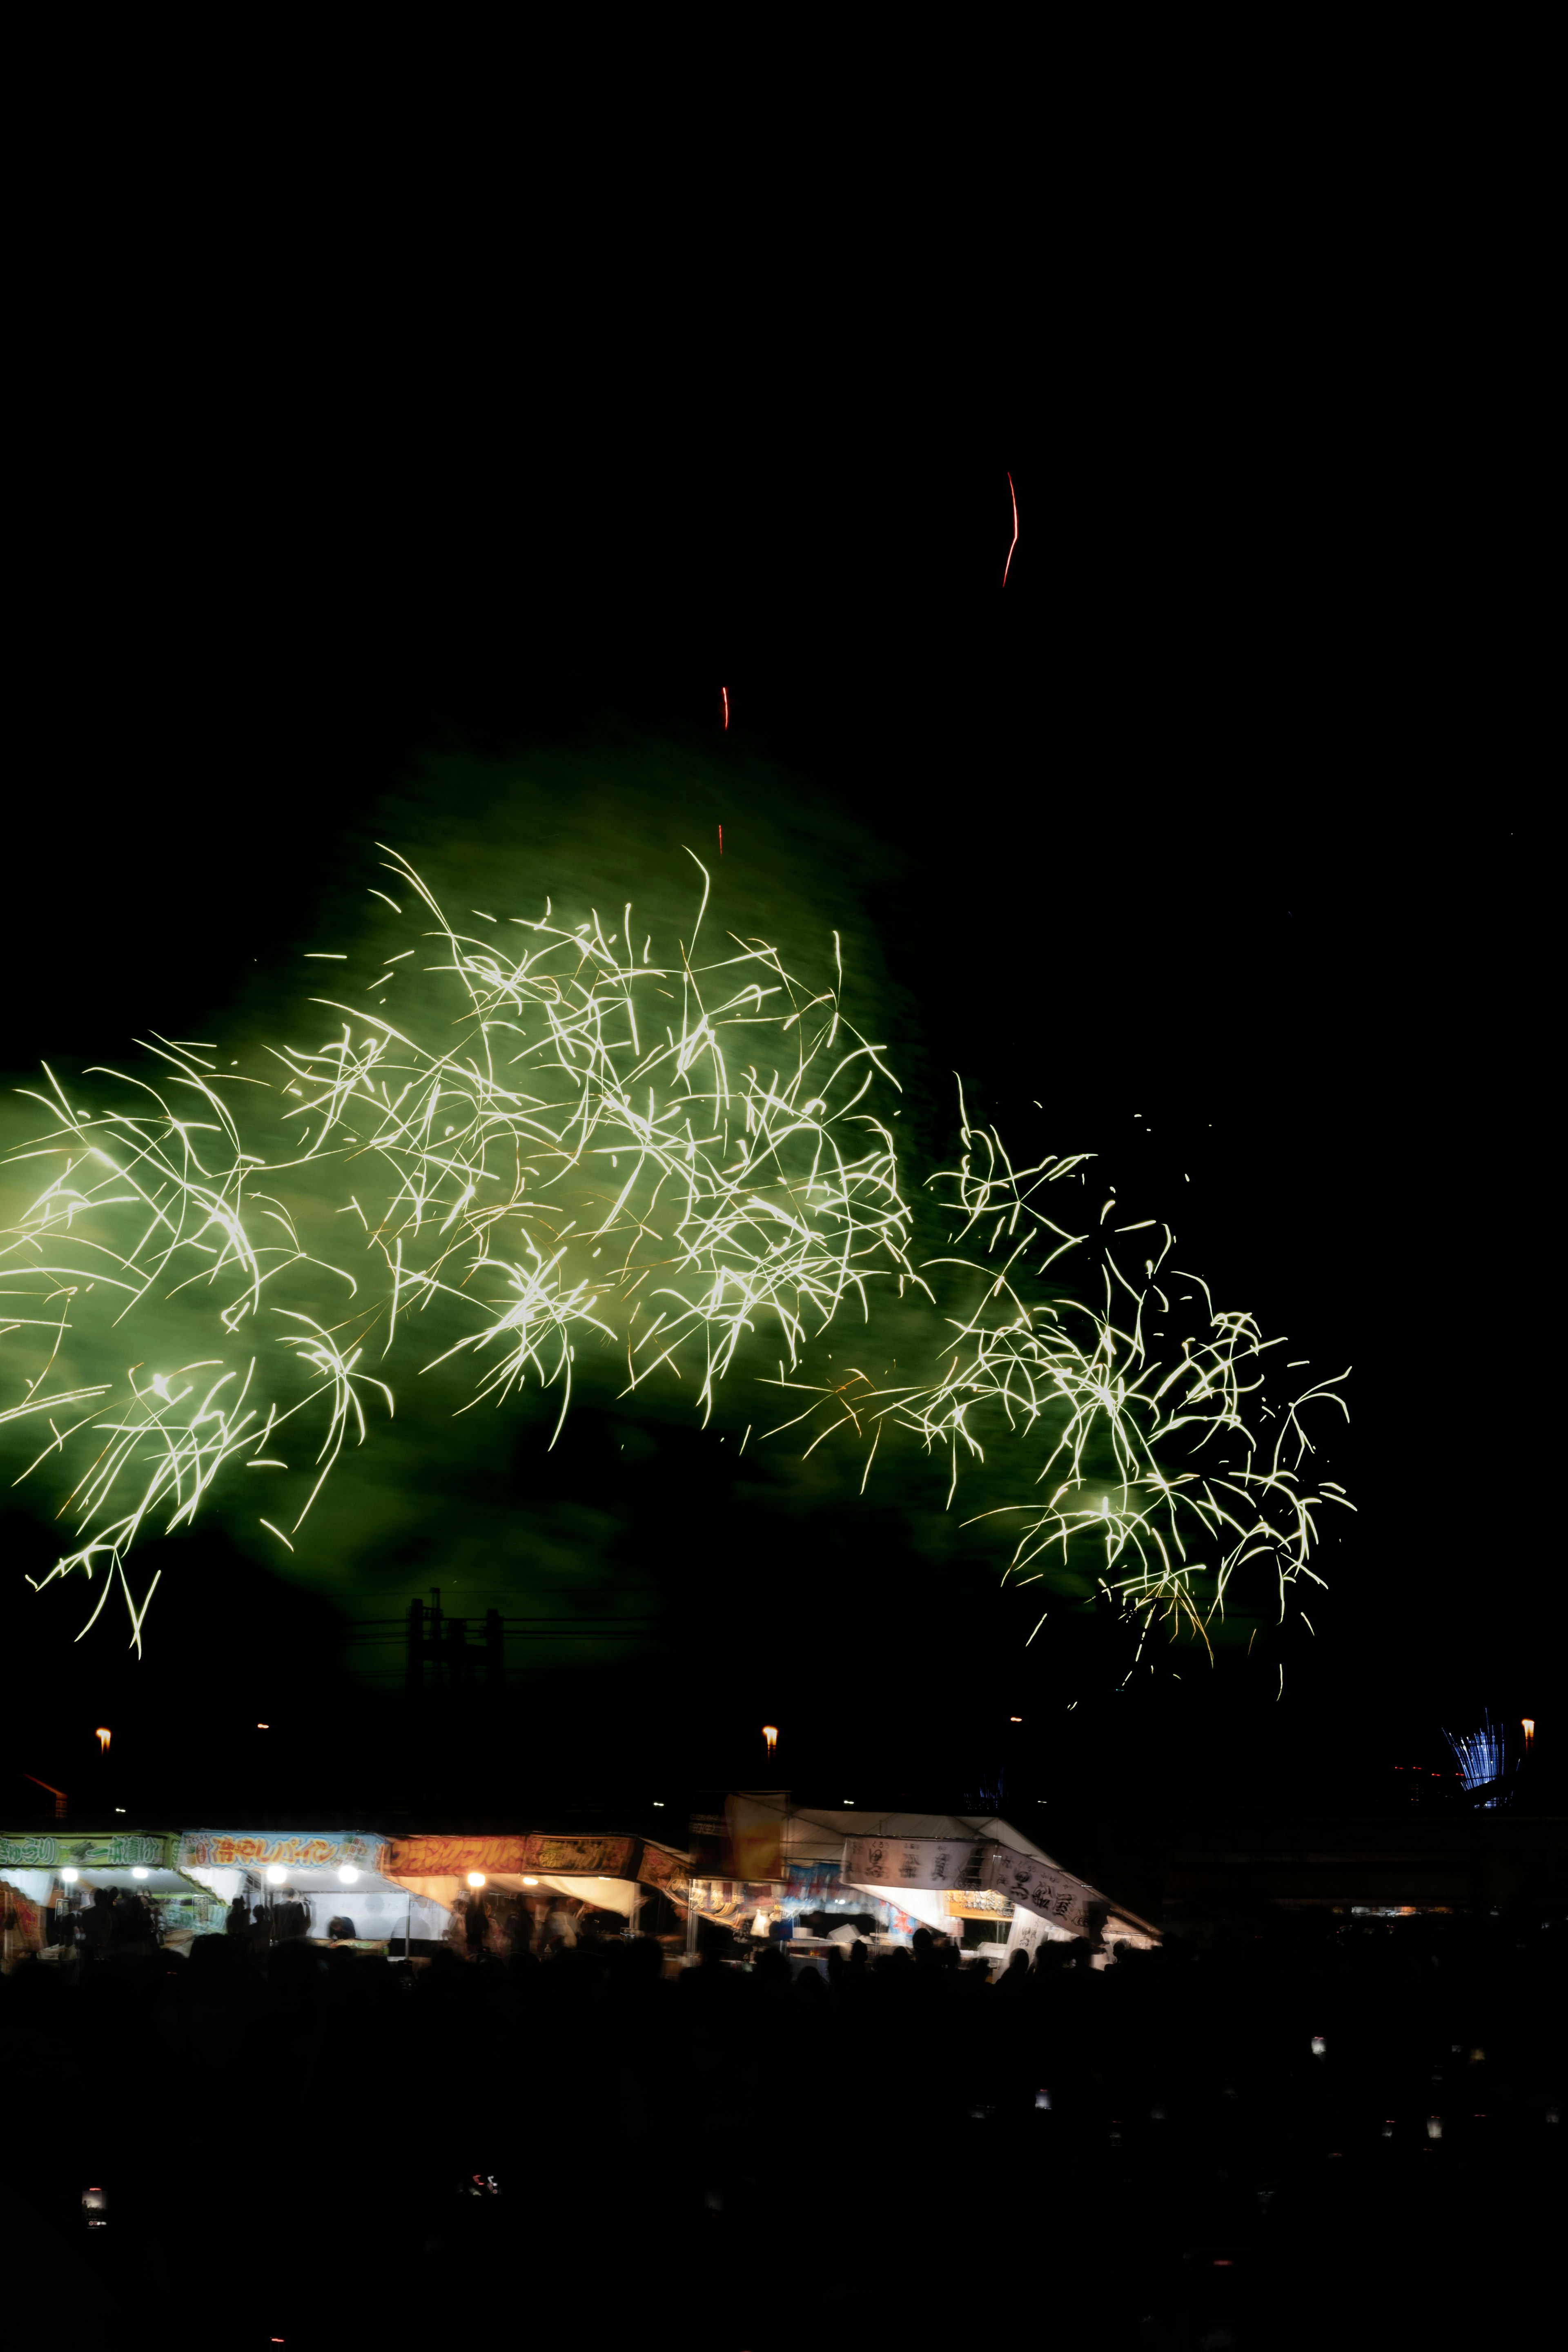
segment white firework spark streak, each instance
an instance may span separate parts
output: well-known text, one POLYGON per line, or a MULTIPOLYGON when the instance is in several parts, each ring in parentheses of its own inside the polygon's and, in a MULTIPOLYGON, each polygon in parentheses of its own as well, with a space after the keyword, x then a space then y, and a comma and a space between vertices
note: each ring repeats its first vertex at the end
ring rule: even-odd
MULTIPOLYGON (((1289 1587, 1300 1579, 1323 1582, 1310 1564, 1321 1503, 1354 1508, 1333 1484, 1304 1482, 1303 1463, 1313 1450, 1300 1416, 1310 1402, 1346 1409, 1335 1381, 1322 1381, 1273 1409, 1263 1401, 1263 1360, 1271 1347, 1250 1315, 1216 1311, 1200 1281, 1208 1322, 1183 1339, 1173 1362, 1157 1357, 1146 1315, 1173 1312, 1160 1276, 1174 1244, 1169 1228, 1150 1218, 1116 1232, 1158 1234, 1138 1268, 1125 1269, 1108 1243, 1054 1221, 1040 1203, 1045 1188, 1079 1171, 1086 1155, 1053 1158, 1016 1170, 995 1132, 970 1127, 960 1091, 963 1153, 958 1167, 931 1182, 951 1185, 961 1223, 953 1240, 976 1239, 981 1255, 924 1260, 967 1273, 977 1299, 967 1318, 952 1317, 944 1376, 931 1383, 856 1391, 856 1412, 875 1426, 892 1420, 949 1454, 951 1504, 963 1461, 984 1462, 976 1423, 999 1423, 1013 1440, 1039 1437, 1047 1448, 1035 1482, 1049 1488, 1043 1503, 1001 1506, 977 1517, 1020 1514, 1026 1518, 1006 1573, 1020 1578, 1048 1552, 1090 1539, 1100 1557, 1094 1580, 1140 1623, 1139 1654, 1155 1619, 1187 1623, 1205 1639, 1239 1569, 1268 1560, 1282 1621, 1289 1587), (1063 1295, 1029 1303, 1020 1293, 1069 1253, 1097 1246, 1103 1305, 1063 1295), (1165 1467, 1177 1456, 1191 1466, 1223 1437, 1247 1456, 1245 1465, 1165 1467), (1030 1278, 1024 1265, 1038 1246, 1045 1252, 1030 1278), (1257 1423, 1273 1418, 1272 1440, 1257 1423)), ((818 1384, 803 1420, 843 1396, 818 1384)))
MULTIPOLYGON (((860 1103, 885 1064, 845 1020, 837 990, 804 991, 765 942, 740 940, 714 964, 693 963, 710 877, 690 946, 672 967, 633 959, 628 907, 622 932, 518 919, 518 947, 458 934, 412 866, 396 858, 391 868, 436 923, 437 974, 458 983, 458 1014, 437 1045, 361 1005, 331 1003, 340 1032, 316 1049, 268 1048, 282 1075, 261 1097, 299 1137, 281 1150, 249 1148, 222 1088, 258 1085, 165 1038, 148 1048, 166 1067, 161 1085, 100 1069, 136 1097, 131 1108, 82 1108, 46 1069, 53 1131, 10 1160, 52 1155, 64 1164, 11 1232, 5 1257, 38 1304, 62 1299, 59 1317, 6 1316, 6 1331, 45 1327, 55 1343, 96 1287, 118 1323, 150 1313, 149 1296, 210 1307, 223 1355, 129 1384, 128 1401, 58 1432, 30 1472, 86 1432, 97 1450, 66 1498, 79 1540, 44 1578, 109 1570, 91 1623, 118 1581, 138 1641, 147 1596, 136 1601, 125 1561, 144 1534, 188 1524, 228 1464, 286 1471, 265 1449, 289 1420, 325 1408, 312 1484, 291 1522, 258 1521, 289 1549, 350 1439, 365 1441, 364 1390, 393 1406, 393 1389, 361 1369, 374 1339, 385 1359, 420 1318, 440 1311, 473 1322, 420 1368, 485 1356, 470 1402, 502 1402, 531 1377, 570 1397, 574 1338, 593 1332, 626 1348, 632 1388, 699 1341, 703 1419, 744 1335, 776 1318, 792 1370, 810 1337, 878 1278, 917 1284, 890 1129, 860 1103), (302 1206, 274 1188, 290 1176, 339 1183, 327 1216, 357 1220, 356 1270, 341 1260, 353 1224, 301 1238, 302 1206), (310 1269, 345 1286, 341 1320, 284 1302, 310 1269), (754 1048, 759 1029, 794 1059, 762 1080, 754 1048), (731 1066, 730 1040, 754 1047, 744 1066, 731 1066), (655 1299, 658 1309, 634 1338, 633 1321, 655 1299)), ((36 1371, 16 1415, 107 1397, 112 1383, 79 1384, 45 1398, 36 1371)), ((380 961, 367 994, 386 986, 409 949, 380 961)))

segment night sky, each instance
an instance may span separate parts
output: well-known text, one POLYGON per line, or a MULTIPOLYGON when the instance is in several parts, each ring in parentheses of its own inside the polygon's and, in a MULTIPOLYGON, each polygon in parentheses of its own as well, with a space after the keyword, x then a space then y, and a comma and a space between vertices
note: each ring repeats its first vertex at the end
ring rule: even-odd
POLYGON ((154 404, 63 452, 22 559, 32 585, 15 677, 1 1065, 10 1085, 131 1055, 133 1037, 300 1036, 301 954, 363 929, 384 841, 467 904, 637 903, 673 933, 692 902, 686 845, 711 864, 726 921, 778 937, 805 966, 842 933, 848 990, 903 1081, 905 1149, 942 1166, 957 1133, 954 1075, 1018 1156, 1091 1150, 1121 1199, 1175 1225, 1178 1258, 1325 1375, 1345 1368, 1352 1422, 1316 1423, 1358 1510, 1325 1528, 1322 1591, 1258 1665, 1182 1654, 1121 1689, 1128 1644, 1090 1610, 1061 1610, 1026 1649, 1034 1612, 997 1586, 1005 1554, 915 1472, 860 1502, 858 1463, 735 1453, 756 1401, 735 1392, 706 1433, 674 1385, 619 1404, 590 1389, 547 1454, 556 1401, 535 1397, 456 1433, 434 1412, 374 1429, 314 1538, 288 1561, 219 1510, 169 1544, 140 1664, 112 1611, 78 1644, 86 1587, 26 1588, 55 1556, 47 1485, 9 1492, 3 1543, 7 1767, 79 1790, 100 1771, 92 1727, 114 1724, 116 1791, 185 1821, 230 1804, 417 1805, 400 1748, 393 1618, 436 1585, 449 1610, 624 1619, 588 1642, 513 1648, 509 1785, 614 1806, 763 1770, 757 1725, 785 1727, 779 1770, 807 1793, 951 1803, 990 1787, 1037 1836, 1057 1814, 1171 1802, 1378 1801, 1403 1755, 1437 1758, 1441 1723, 1548 1713, 1555 1520, 1542 1511, 1540 1444, 1556 1426, 1540 1328, 1552 1311, 1539 1195, 1548 1087, 1543 839, 1519 711, 1520 616, 1489 570, 1489 525, 1321 437, 1309 462, 1268 426, 1163 407, 1158 433, 1081 385, 1075 412, 852 414, 780 401, 766 431, 555 436, 489 408, 363 405, 295 385, 272 415, 216 395, 199 418, 154 404), (1012 467, 1021 530, 1005 590, 1012 467))

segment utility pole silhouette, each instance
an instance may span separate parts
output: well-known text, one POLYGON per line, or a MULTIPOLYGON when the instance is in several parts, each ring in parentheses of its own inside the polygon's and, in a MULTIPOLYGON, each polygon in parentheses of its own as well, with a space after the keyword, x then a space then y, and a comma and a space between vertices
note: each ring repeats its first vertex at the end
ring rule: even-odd
POLYGON ((439 1588, 432 1588, 428 1604, 414 1599, 406 1611, 405 1639, 405 1703, 410 1754, 424 1779, 431 1766, 430 1736, 436 1731, 450 1756, 493 1767, 500 1754, 505 1687, 505 1627, 499 1609, 486 1610, 482 1646, 469 1641, 467 1619, 444 1612, 439 1588), (482 1704, 479 1672, 483 1661, 482 1704))

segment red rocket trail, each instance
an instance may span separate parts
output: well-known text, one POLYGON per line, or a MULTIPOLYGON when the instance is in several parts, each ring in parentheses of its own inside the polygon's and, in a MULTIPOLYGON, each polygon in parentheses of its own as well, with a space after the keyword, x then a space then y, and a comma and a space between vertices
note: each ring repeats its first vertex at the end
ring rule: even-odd
POLYGON ((1018 527, 1016 493, 1009 470, 1007 477, 1013 509, 1013 539, 1008 551, 1005 566, 1003 585, 1005 586, 1012 553, 1017 543, 1018 527))
POLYGON ((721 688, 723 709, 723 726, 726 732, 729 725, 729 710, 727 688, 721 688))

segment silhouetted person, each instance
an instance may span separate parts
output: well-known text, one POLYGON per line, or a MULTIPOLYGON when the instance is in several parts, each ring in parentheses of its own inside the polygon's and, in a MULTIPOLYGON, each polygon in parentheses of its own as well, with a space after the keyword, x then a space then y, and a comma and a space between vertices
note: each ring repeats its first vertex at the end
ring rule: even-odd
POLYGON ((757 1952, 753 1968, 753 1975, 760 1987, 788 1990, 791 1975, 789 1962, 781 1948, 775 1944, 767 1943, 757 1952))
POLYGON ((237 1937, 248 1937, 251 1922, 244 1895, 237 1895, 230 1902, 225 1926, 226 1936, 237 1937))
POLYGON ((140 1895, 133 1891, 122 1895, 114 1907, 114 1946, 117 1952, 127 1957, 142 1957, 150 1950, 152 1939, 150 1916, 145 1904, 140 1895))
POLYGON ((329 1939, 334 1941, 357 1941, 354 1923, 345 1915, 337 1915, 330 1921, 327 1931, 329 1939))
POLYGON ((281 1943, 304 1937, 308 1932, 309 1916, 306 1907, 291 1885, 286 1885, 279 1888, 274 1909, 274 1933, 277 1942, 281 1943))
POLYGON ((93 1889, 91 1904, 83 1916, 82 1926, 83 1941, 89 1958, 102 1958, 110 1948, 115 1931, 114 1907, 116 1900, 116 1889, 101 1887, 93 1889))
POLYGON ((698 1923, 697 1948, 700 1969, 717 1969, 733 1956, 733 1936, 731 1927, 725 1923, 704 1919, 698 1923))

